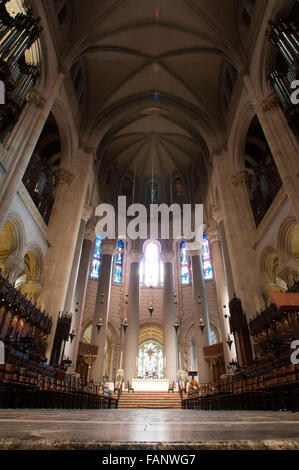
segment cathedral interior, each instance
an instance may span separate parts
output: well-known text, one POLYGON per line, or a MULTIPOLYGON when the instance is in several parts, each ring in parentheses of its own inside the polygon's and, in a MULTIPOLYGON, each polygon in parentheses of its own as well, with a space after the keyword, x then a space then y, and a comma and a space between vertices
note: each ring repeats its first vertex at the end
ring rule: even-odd
MULTIPOLYGON (((127 412, 133 427, 138 420, 165 419, 167 423, 188 420, 184 436, 156 430, 150 420, 148 433, 130 432, 127 441, 213 440, 212 425, 257 444, 268 437, 277 448, 281 438, 298 449, 299 382, 299 2, 295 0, 49 0, 0 0, 0 79, 4 90, 0 113, 0 367, 0 449, 8 449, 7 436, 24 443, 35 429, 32 417, 37 410, 42 410, 35 420, 42 436, 58 412, 62 424, 65 410, 72 410, 74 423, 81 419, 78 410, 85 410, 87 421, 109 415, 124 430, 127 412), (188 236, 175 236, 172 212, 168 237, 162 237, 163 212, 158 213, 158 233, 150 231, 151 210, 162 206, 184 212, 188 206, 196 226, 195 207, 203 207, 203 228, 199 249, 192 248, 188 236), (126 231, 133 223, 133 214, 119 206, 120 195, 128 207, 143 206, 147 221, 138 224, 139 238, 131 239, 126 231), (99 230, 99 207, 113 208, 116 217, 114 235, 109 237, 99 230), (224 413, 208 424, 211 411, 224 413), (22 432, 18 419, 29 426, 22 432), (249 427, 237 421, 242 415, 249 427)), ((74 424, 67 428, 57 422, 61 440, 74 424)), ((123 440, 124 431, 116 438, 111 424, 109 441, 123 440)), ((86 439, 94 432, 89 427, 86 439)))

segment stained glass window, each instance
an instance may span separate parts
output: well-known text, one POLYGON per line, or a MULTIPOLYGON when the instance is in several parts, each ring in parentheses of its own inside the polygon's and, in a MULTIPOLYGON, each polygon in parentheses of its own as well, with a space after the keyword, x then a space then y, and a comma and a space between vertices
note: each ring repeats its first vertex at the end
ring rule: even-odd
POLYGON ((182 284, 189 284, 190 282, 190 269, 189 260, 187 252, 186 243, 187 242, 183 241, 180 246, 181 264, 181 278, 182 284))
POLYGON ((149 202, 153 203, 157 203, 158 199, 158 196, 157 185, 155 182, 148 184, 148 198, 149 202))
POLYGON ((118 240, 117 250, 114 259, 114 275, 113 279, 115 283, 121 284, 122 280, 123 261, 124 251, 124 244, 122 240, 118 240))
POLYGON ((181 178, 177 178, 174 183, 174 194, 176 197, 180 197, 183 196, 184 192, 182 180, 181 178))
POLYGON ((100 269, 102 257, 102 236, 98 235, 96 239, 94 251, 94 254, 92 263, 91 276, 92 279, 98 279, 100 275, 100 269))
POLYGON ((202 255, 202 263, 203 267, 204 279, 208 280, 213 278, 212 266, 211 265, 210 252, 208 239, 206 235, 203 236, 202 255))
POLYGON ((152 342, 148 342, 142 346, 139 350, 138 361, 138 378, 149 379, 156 379, 163 378, 164 374, 163 365, 163 352, 162 348, 158 345, 152 342))
POLYGON ((155 241, 151 241, 146 243, 144 251, 144 257, 140 265, 140 269, 139 273, 140 277, 140 284, 150 287, 151 286, 156 287, 163 284, 164 272, 164 266, 162 261, 161 261, 159 244, 155 241))

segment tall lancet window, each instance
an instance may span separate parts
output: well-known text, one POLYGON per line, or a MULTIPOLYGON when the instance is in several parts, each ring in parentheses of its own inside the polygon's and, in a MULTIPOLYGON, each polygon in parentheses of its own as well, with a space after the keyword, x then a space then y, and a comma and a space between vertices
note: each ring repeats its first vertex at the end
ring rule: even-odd
POLYGON ((203 236, 202 256, 202 261, 204 277, 207 281, 213 278, 213 274, 211 262, 209 244, 208 239, 206 235, 203 236))
POLYGON ((102 257, 102 236, 98 235, 96 239, 95 244, 93 259, 92 263, 91 276, 92 279, 98 279, 100 276, 100 269, 102 257))
POLYGON ((164 270, 164 266, 161 260, 160 247, 158 243, 154 241, 150 241, 145 244, 144 253, 144 257, 140 265, 140 284, 149 287, 156 287, 163 284, 164 270))
POLYGON ((183 285, 187 285, 190 284, 191 279, 190 272, 190 262, 187 251, 186 242, 182 240, 180 247, 181 270, 181 281, 183 285))
POLYGON ((114 272, 113 281, 118 284, 122 284, 123 263, 124 251, 124 244, 122 240, 118 240, 117 250, 114 259, 114 272))

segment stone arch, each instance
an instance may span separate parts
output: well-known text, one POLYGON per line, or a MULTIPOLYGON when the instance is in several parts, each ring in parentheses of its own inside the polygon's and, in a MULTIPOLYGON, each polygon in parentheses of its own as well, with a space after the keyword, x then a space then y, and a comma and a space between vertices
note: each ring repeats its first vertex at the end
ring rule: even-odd
POLYGON ((26 279, 29 281, 40 281, 43 267, 43 257, 40 248, 34 245, 29 246, 24 257, 24 268, 26 275, 26 279))
POLYGON ((77 145, 78 141, 74 128, 75 128, 72 116, 67 100, 59 96, 56 100, 52 108, 51 112, 56 122, 58 127, 61 146, 61 166, 68 169, 71 169, 76 150, 77 145))
POLYGON ((273 247, 269 247, 264 250, 264 251, 261 258, 260 268, 262 279, 264 283, 269 283, 274 284, 278 273, 278 257, 277 252, 273 247))
POLYGON ((283 223, 280 228, 278 235, 278 240, 277 244, 278 248, 278 251, 281 256, 282 260, 287 260, 293 257, 299 263, 299 226, 294 218, 287 218, 283 223))
POLYGON ((40 282, 42 271, 43 259, 40 248, 34 245, 28 247, 24 257, 24 272, 16 282, 16 287, 19 287, 22 293, 29 299, 34 302, 36 301, 41 292, 41 286, 40 282))
POLYGON ((213 344, 219 343, 221 342, 220 335, 218 328, 214 323, 210 321, 210 332, 211 340, 212 342, 212 338, 216 339, 216 343, 210 343, 213 344), (213 336, 212 334, 213 332, 213 336))
POLYGON ((24 251, 24 249, 26 242, 26 233, 24 224, 22 220, 17 213, 11 212, 10 212, 7 217, 6 221, 10 224, 12 230, 13 238, 12 254, 16 256, 22 256, 24 251))
POLYGON ((294 282, 299 279, 299 224, 297 224, 295 219, 289 216, 283 223, 280 228, 278 235, 278 239, 277 243, 279 256, 281 263, 283 269, 280 275, 285 281, 289 285, 287 286, 292 286, 294 282))
POLYGON ((244 170, 245 168, 245 161, 244 157, 245 153, 246 141, 249 129, 253 119, 256 113, 253 106, 251 102, 248 98, 244 104, 240 108, 238 112, 240 118, 235 120, 235 124, 234 128, 231 133, 232 137, 228 143, 232 160, 231 161, 231 166, 234 174, 244 170))
POLYGON ((163 330, 161 326, 157 323, 152 323, 146 322, 140 327, 139 332, 139 346, 143 345, 144 344, 148 341, 153 341, 163 348, 163 330))

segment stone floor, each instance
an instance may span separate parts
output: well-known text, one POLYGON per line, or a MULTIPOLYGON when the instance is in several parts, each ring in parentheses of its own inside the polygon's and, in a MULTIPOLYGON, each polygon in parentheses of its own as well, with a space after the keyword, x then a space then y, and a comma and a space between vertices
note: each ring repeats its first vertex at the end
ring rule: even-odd
POLYGON ((264 449, 299 449, 299 413, 275 412, 228 412, 176 410, 103 410, 95 411, 73 410, 0 410, 0 449, 106 449, 110 448, 129 449, 264 449))

